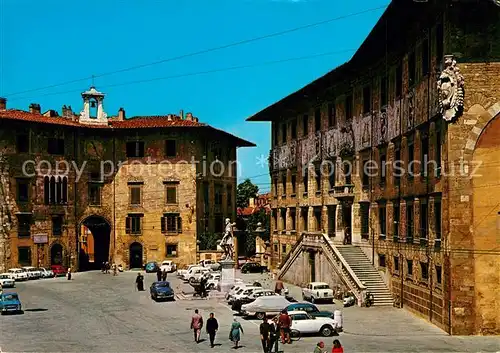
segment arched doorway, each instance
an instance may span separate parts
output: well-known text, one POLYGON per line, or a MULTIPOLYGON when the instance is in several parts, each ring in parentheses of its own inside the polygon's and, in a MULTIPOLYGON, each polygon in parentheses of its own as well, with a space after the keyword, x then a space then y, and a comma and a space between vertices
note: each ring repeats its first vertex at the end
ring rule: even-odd
POLYGON ((143 264, 142 257, 143 259, 143 248, 141 244, 137 242, 135 242, 130 245, 129 254, 129 265, 131 269, 134 268, 142 268, 143 264))
POLYGON ((63 263, 63 248, 61 244, 56 243, 54 244, 53 244, 50 250, 50 261, 51 265, 62 265, 63 263))
POLYGON ((101 268, 103 262, 110 261, 110 237, 111 227, 108 221, 100 216, 94 215, 85 219, 81 224, 80 230, 81 238, 80 246, 79 271, 96 270, 101 268))

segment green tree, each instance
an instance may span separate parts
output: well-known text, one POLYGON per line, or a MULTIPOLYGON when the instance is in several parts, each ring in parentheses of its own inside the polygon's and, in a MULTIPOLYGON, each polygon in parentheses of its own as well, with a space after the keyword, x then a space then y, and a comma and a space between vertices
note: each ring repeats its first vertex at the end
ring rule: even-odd
POLYGON ((254 185, 250 180, 251 179, 247 179, 241 183, 237 186, 236 205, 236 207, 240 207, 243 208, 248 206, 249 204, 249 200, 257 196, 259 190, 258 186, 254 185))
POLYGON ((199 248, 201 250, 216 250, 217 248, 217 242, 221 240, 222 238, 222 234, 212 233, 205 233, 200 235, 199 240, 200 241, 199 248))

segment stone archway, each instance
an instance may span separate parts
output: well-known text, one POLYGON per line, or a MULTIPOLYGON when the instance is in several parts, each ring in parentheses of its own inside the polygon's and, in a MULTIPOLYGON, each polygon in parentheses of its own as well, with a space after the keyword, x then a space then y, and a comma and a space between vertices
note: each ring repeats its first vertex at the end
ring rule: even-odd
POLYGON ((62 265, 63 263, 63 249, 62 245, 58 243, 55 243, 51 246, 50 251, 50 264, 53 265, 62 265))
POLYGON ((111 226, 108 220, 101 216, 96 215, 92 215, 82 220, 80 227, 80 232, 81 238, 79 255, 79 270, 81 271, 101 269, 102 263, 110 261, 110 240, 111 226))
POLYGON ((139 242, 135 242, 130 245, 129 252, 129 265, 130 269, 134 268, 138 268, 142 269, 143 265, 143 246, 139 242))

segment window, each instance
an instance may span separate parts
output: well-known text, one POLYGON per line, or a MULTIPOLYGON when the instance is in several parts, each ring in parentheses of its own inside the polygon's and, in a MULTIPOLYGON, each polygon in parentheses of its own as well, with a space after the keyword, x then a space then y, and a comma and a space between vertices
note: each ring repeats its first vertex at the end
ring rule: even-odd
POLYGON ((411 87, 416 83, 415 76, 416 65, 415 58, 415 52, 413 52, 409 54, 408 61, 408 83, 409 87, 411 87))
POLYGON ((329 206, 327 207, 328 227, 328 235, 334 237, 336 234, 336 206, 329 206))
POLYGON ((287 245, 286 244, 282 244, 282 252, 284 255, 287 251, 287 245))
POLYGON ((393 202, 393 241, 397 242, 398 240, 399 242, 399 233, 400 213, 400 209, 399 200, 393 202))
POLYGON ((428 172, 429 152, 429 140, 427 135, 424 135, 421 139, 421 175, 422 177, 426 177, 428 176, 428 172))
POLYGON ((369 203, 363 202, 364 203, 360 203, 360 207, 361 225, 361 235, 362 239, 369 239, 369 203))
POLYGON ((280 229, 284 231, 285 229, 286 231, 286 208, 281 208, 280 211, 280 229))
POLYGON ((330 161, 329 166, 329 188, 330 190, 334 189, 336 181, 336 170, 334 161, 330 161))
POLYGON ((273 250, 275 254, 276 253, 278 252, 278 245, 276 242, 273 246, 273 250))
POLYGON ((222 206, 223 202, 223 186, 219 184, 215 184, 214 187, 214 201, 215 205, 220 206, 222 206))
POLYGON ((64 139, 56 138, 49 138, 48 141, 48 145, 47 150, 49 154, 58 155, 63 155, 64 153, 64 139))
POLYGON ((176 257, 177 255, 177 244, 166 244, 166 257, 176 257))
POLYGON ((315 169, 315 177, 316 191, 321 191, 321 166, 317 166, 315 169))
POLYGON ((307 136, 308 135, 309 125, 309 119, 308 115, 304 115, 302 118, 303 136, 307 136))
POLYGON ((62 234, 63 220, 62 216, 53 216, 52 219, 52 235, 55 236, 61 236, 62 234))
POLYGON ((400 267, 399 264, 399 258, 398 256, 394 256, 393 258, 394 264, 394 270, 395 272, 399 272, 400 269, 398 268, 400 267))
POLYGON ((328 105, 328 123, 329 127, 336 127, 337 124, 336 119, 336 115, 335 104, 331 103, 329 104, 328 105))
POLYGON ((401 177, 402 171, 400 167, 401 163, 401 152, 400 148, 398 148, 395 150, 395 154, 394 165, 395 169, 393 173, 395 185, 399 187, 401 182, 401 177))
POLYGON ((386 256, 383 254, 378 254, 379 263, 379 267, 384 267, 385 269, 386 265, 386 256))
POLYGON ((437 285, 441 285, 442 283, 442 267, 437 265, 435 266, 436 278, 436 283, 437 285))
POLYGON ((296 194, 296 175, 294 174, 292 175, 291 176, 291 183, 292 191, 292 195, 296 194))
POLYGON ((362 164, 363 168, 362 173, 362 186, 364 189, 368 189, 369 187, 370 180, 368 164, 369 162, 368 160, 364 160, 362 164))
POLYGON ((303 181, 304 193, 307 193, 308 191, 308 166, 303 167, 305 168, 303 172, 303 181))
POLYGON ((444 52, 444 33, 443 24, 441 23, 437 25, 436 30, 436 52, 437 62, 438 66, 442 64, 443 60, 444 52))
POLYGON ((140 185, 131 185, 129 186, 130 196, 130 205, 133 206, 140 206, 141 204, 141 192, 142 186, 140 185))
POLYGON ((89 182, 89 204, 92 206, 100 206, 101 204, 101 189, 102 185, 98 183, 94 182, 90 181, 92 182, 89 182))
POLYGON ((344 161, 343 164, 343 174, 345 178, 345 184, 350 185, 352 184, 352 161, 344 161))
POLYGON ((441 231, 441 211, 442 213, 441 204, 441 200, 435 200, 434 205, 434 212, 435 220, 434 218, 435 234, 435 248, 438 249, 441 247, 441 240, 442 236, 441 231))
POLYGON ((426 281, 427 281, 429 277, 428 264, 429 263, 420 262, 421 274, 421 280, 426 281))
POLYGON ((21 238, 27 237, 28 239, 31 235, 31 225, 32 215, 30 214, 19 214, 18 216, 17 214, 18 222, 18 237, 21 238))
POLYGON ((301 210, 301 218, 303 227, 302 228, 303 231, 307 231, 308 229, 308 208, 306 207, 302 207, 301 210))
POLYGON ((29 200, 29 192, 30 180, 28 179, 18 179, 16 180, 17 192, 17 201, 20 202, 28 202, 29 200))
POLYGON ((177 149, 176 140, 166 140, 165 145, 165 153, 167 157, 176 157, 177 155, 177 149))
POLYGON ((383 154, 380 154, 380 185, 383 186, 386 184, 387 170, 387 158, 384 152, 383 154))
POLYGON ((314 119, 315 123, 315 131, 317 132, 321 130, 321 113, 320 109, 316 109, 315 111, 315 115, 314 119))
POLYGON ((372 102, 371 99, 371 87, 369 86, 365 86, 363 89, 363 113, 366 114, 370 113, 371 111, 372 102))
POLYGON ((402 67, 400 64, 396 69, 396 97, 400 97, 402 94, 402 79, 403 81, 402 67))
POLYGON ((386 234, 386 208, 385 204, 381 204, 380 206, 379 204, 379 219, 380 233, 380 237, 381 237, 385 238, 386 234))
POLYGON ((142 141, 131 141, 126 143, 126 156, 130 158, 144 157, 144 142, 142 141))
POLYGON ((425 245, 427 244, 428 234, 428 206, 426 201, 423 201, 420 205, 420 243, 421 245, 425 245))
POLYGON ((129 214, 129 215, 126 219, 126 234, 141 234, 142 232, 141 222, 143 215, 138 215, 129 214))
POLYGON ((220 213, 216 213, 214 217, 214 221, 215 225, 214 229, 215 233, 222 233, 224 229, 224 224, 223 215, 220 213))
POLYGON ((409 141, 408 144, 408 176, 410 180, 413 179, 415 171, 414 162, 414 145, 413 141, 409 141))
POLYGON ((414 218, 414 212, 413 203, 409 202, 407 202, 406 209, 406 242, 409 243, 413 242, 413 238, 414 224, 413 222, 414 218))
POLYGON ((18 261, 19 265, 24 266, 30 266, 31 264, 31 248, 29 247, 18 247, 18 261))
POLYGON ((282 175, 282 187, 283 191, 282 194, 285 198, 286 196, 286 184, 287 180, 286 175, 282 175))
POLYGON ((166 213, 161 219, 162 233, 182 233, 182 220, 179 213, 166 213))
POLYGON ((346 121, 350 121, 353 117, 353 97, 352 95, 348 95, 345 100, 345 107, 346 121))
POLYGON ((387 76, 383 76, 380 81, 380 104, 382 108, 388 104, 388 81, 387 76))
POLYGON ((272 218, 274 219, 272 219, 274 227, 274 230, 277 230, 278 226, 278 222, 277 211, 275 208, 273 211, 272 209, 272 218))
POLYGON ((165 188, 166 204, 176 204, 178 203, 177 196, 177 189, 178 183, 174 182, 170 183, 165 183, 165 188))
POLYGON ((321 207, 314 207, 314 216, 316 229, 314 230, 318 231, 322 231, 322 216, 321 207))
POLYGON ((296 209, 294 208, 290 208, 290 214, 291 226, 291 230, 296 230, 296 209))
POLYGON ((429 50, 429 41, 430 40, 426 39, 422 42, 422 75, 424 76, 428 74, 429 72, 430 61, 429 50))
POLYGON ((286 124, 282 124, 281 128, 282 134, 282 143, 285 144, 286 144, 287 140, 287 126, 286 124))
POLYGON ((436 165, 435 176, 439 178, 441 175, 441 159, 442 143, 441 130, 437 128, 436 133, 435 159, 436 165))
POLYGON ((413 275, 413 261, 411 260, 407 260, 407 275, 408 277, 412 277, 413 275))
POLYGON ((18 134, 16 140, 16 147, 17 153, 28 153, 29 151, 29 135, 27 134, 18 134))
POLYGON ((290 124, 291 134, 291 139, 293 140, 297 139, 297 122, 294 118, 290 124))

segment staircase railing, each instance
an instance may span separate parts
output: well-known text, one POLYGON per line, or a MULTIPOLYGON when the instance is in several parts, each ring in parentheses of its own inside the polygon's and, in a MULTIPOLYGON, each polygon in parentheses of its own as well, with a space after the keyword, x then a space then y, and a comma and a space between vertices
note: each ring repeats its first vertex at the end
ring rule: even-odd
POLYGON ((280 270, 278 274, 278 278, 281 278, 282 276, 289 268, 292 265, 293 261, 289 261, 292 257, 296 257, 299 255, 303 240, 304 236, 305 233, 302 233, 302 234, 297 240, 287 255, 283 260, 280 267, 280 270))

